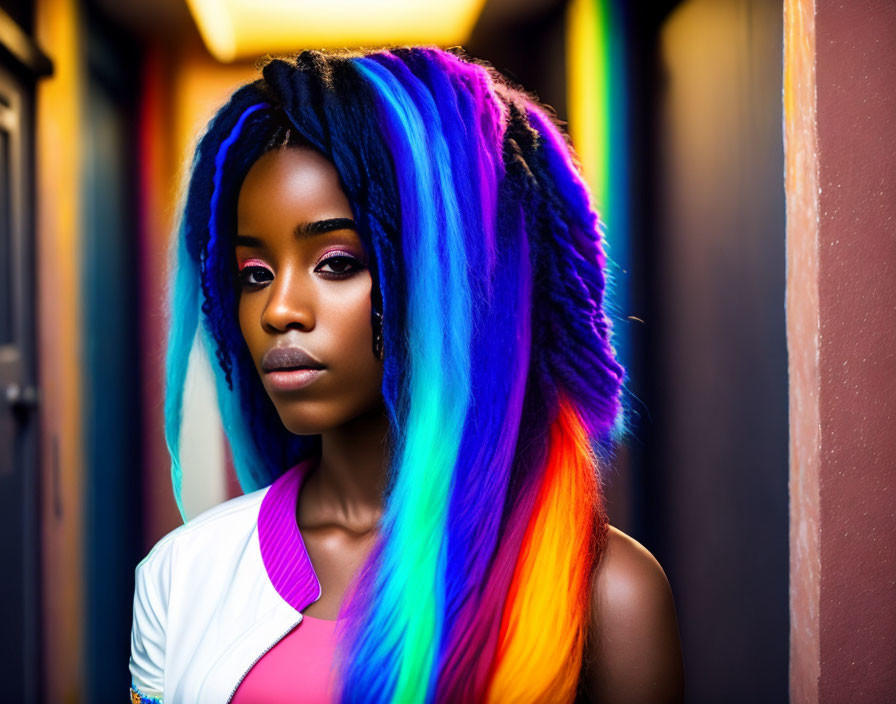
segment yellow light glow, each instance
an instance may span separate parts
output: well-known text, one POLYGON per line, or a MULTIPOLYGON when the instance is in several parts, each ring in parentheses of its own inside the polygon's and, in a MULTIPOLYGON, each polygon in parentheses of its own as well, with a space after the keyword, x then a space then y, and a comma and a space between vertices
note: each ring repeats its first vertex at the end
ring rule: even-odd
POLYGON ((606 132, 606 118, 601 100, 606 91, 606 81, 600 56, 602 38, 598 32, 598 12, 594 0, 571 0, 567 6, 566 25, 567 103, 569 116, 569 132, 575 149, 580 159, 587 181, 598 200, 598 208, 605 209, 606 200, 599 191, 604 186, 601 166, 607 162, 605 147, 601 142, 606 132))
POLYGON ((186 0, 208 50, 220 61, 229 62, 238 58, 255 57, 268 53, 290 53, 308 48, 371 47, 395 44, 434 44, 442 47, 466 43, 486 0, 329 0, 325 2, 294 0, 186 0))

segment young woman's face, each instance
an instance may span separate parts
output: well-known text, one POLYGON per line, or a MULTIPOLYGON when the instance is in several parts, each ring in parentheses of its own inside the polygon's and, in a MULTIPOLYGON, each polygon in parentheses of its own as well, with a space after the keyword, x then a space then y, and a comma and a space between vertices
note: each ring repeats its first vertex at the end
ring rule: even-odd
POLYGON ((382 363, 372 352, 371 283, 367 256, 354 226, 352 211, 333 165, 315 150, 290 147, 266 152, 250 169, 239 192, 235 254, 239 277, 239 325, 260 377, 286 428, 298 435, 318 434, 352 420, 381 404, 382 363), (315 370, 294 371, 298 367, 318 366, 315 370), (293 371, 271 371, 274 367, 293 371))

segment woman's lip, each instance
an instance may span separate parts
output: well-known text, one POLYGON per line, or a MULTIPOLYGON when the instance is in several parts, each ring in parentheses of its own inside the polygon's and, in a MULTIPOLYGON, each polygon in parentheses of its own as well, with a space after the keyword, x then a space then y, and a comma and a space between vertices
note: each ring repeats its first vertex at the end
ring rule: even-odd
POLYGON ((275 389, 281 391, 290 391, 300 389, 305 387, 312 383, 323 371, 323 369, 310 369, 284 370, 276 370, 265 373, 269 384, 275 389))

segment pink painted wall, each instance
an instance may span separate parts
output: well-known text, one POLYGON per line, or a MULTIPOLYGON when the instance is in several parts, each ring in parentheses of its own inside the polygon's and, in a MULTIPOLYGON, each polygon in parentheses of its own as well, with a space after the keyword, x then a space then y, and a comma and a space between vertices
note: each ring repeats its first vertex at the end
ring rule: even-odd
MULTIPOLYGON (((808 38, 814 33, 814 60, 802 64, 792 83, 814 80, 815 106, 810 105, 812 91, 791 95, 790 114, 785 111, 788 139, 788 337, 791 360, 791 584, 792 606, 791 653, 791 701, 873 703, 892 701, 896 687, 896 361, 896 151, 893 147, 896 117, 896 3, 879 0, 839 1, 788 1, 788 69, 795 69, 796 53, 810 54, 808 38), (817 178, 814 211, 809 186, 817 178)), ((789 101, 785 69, 785 108, 789 101)))
POLYGON ((860 0, 847 3, 822 0, 816 3, 816 80, 818 121, 819 189, 820 414, 822 431, 821 519, 820 702, 884 702, 896 694, 896 393, 896 83, 896 3, 883 0, 860 0))

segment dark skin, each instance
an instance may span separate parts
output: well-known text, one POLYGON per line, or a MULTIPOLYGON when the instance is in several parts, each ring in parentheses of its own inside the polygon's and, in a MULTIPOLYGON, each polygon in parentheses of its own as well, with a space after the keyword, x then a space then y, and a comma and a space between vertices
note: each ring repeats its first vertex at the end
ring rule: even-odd
MULTIPOLYGON (((374 544, 388 465, 387 420, 381 392, 382 364, 372 353, 371 284, 367 255, 353 224, 353 212, 332 164, 312 149, 289 147, 267 152, 250 168, 239 193, 235 255, 243 284, 239 302, 239 323, 255 365, 285 427, 295 434, 321 434, 322 448, 319 466, 307 477, 296 505, 297 522, 322 589, 322 597, 303 612, 315 618, 335 620, 346 590, 374 544), (302 347, 326 367, 309 386, 288 392, 273 388, 260 364, 265 352, 280 345, 302 347)), ((661 566, 643 546, 612 526, 607 547, 594 573, 590 622, 594 634, 584 653, 580 690, 586 700, 616 704, 676 703, 682 701, 683 681, 681 651, 673 595, 661 566)))

